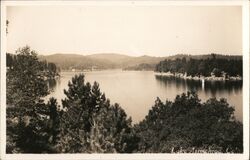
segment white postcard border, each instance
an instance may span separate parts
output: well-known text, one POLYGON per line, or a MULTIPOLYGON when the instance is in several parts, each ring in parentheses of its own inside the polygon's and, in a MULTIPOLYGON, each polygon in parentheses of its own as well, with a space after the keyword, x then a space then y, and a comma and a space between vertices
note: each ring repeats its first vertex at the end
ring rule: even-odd
POLYGON ((221 1, 1 1, 1 69, 1 81, 0 86, 1 92, 1 96, 0 100, 1 104, 1 126, 0 130, 1 142, 1 152, 0 150, 1 157, 0 159, 13 160, 18 159, 25 159, 30 160, 37 159, 41 160, 48 159, 105 159, 172 159, 207 159, 205 160, 214 159, 249 159, 249 52, 249 1, 245 0, 225 0, 221 1), (6 25, 2 25, 6 23, 6 6, 18 6, 35 5, 84 5, 88 6, 92 5, 113 6, 127 5, 134 6, 132 5, 151 6, 157 5, 166 6, 164 5, 170 6, 172 5, 179 6, 242 6, 242 26, 243 28, 242 33, 243 45, 242 43, 243 53, 243 124, 244 150, 243 154, 175 154, 107 154, 5 154, 6 144, 6 77, 6 25))

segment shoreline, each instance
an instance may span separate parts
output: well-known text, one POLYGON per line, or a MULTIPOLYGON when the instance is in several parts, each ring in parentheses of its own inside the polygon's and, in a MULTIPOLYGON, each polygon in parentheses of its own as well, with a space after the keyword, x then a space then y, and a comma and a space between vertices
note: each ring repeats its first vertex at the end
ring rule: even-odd
POLYGON ((199 76, 201 77, 196 76, 192 77, 193 76, 186 76, 186 75, 182 73, 178 73, 174 74, 169 72, 154 72, 154 75, 159 76, 173 77, 185 79, 191 80, 202 81, 241 81, 243 80, 242 77, 236 76, 226 77, 228 78, 224 77, 220 77, 210 76, 211 77, 199 76))

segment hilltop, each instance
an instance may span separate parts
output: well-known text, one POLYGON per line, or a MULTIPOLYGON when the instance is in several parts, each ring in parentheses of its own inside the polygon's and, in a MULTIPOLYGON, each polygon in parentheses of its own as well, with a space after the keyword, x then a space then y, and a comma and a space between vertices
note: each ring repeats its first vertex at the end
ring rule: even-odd
MULTIPOLYGON (((154 67, 161 61, 167 59, 173 60, 179 58, 181 58, 180 59, 185 57, 187 60, 191 58, 194 59, 205 59, 212 58, 212 54, 200 55, 191 55, 179 54, 171 56, 161 57, 147 56, 147 55, 135 57, 121 54, 110 53, 94 54, 89 55, 71 54, 64 54, 58 53, 56 54, 49 55, 43 56, 39 56, 40 61, 41 60, 45 60, 48 62, 52 62, 54 63, 63 70, 69 70, 74 69, 81 70, 92 69, 93 67, 96 69, 114 69, 119 68, 131 70, 144 70, 143 66, 144 67, 146 67, 146 70, 154 70, 154 67)), ((227 59, 240 59, 243 57, 241 56, 233 56, 216 54, 217 59, 218 58, 227 59)))

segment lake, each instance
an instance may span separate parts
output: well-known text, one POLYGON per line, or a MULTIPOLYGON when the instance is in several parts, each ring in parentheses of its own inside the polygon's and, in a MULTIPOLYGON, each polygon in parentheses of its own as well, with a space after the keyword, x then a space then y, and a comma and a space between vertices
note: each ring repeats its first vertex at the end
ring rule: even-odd
MULTIPOLYGON (((180 94, 189 90, 196 90, 200 99, 204 101, 212 97, 221 98, 226 98, 229 104, 235 107, 235 118, 242 122, 242 108, 243 104, 242 89, 242 81, 214 81, 212 82, 206 81, 203 86, 201 81, 178 79, 180 78, 168 77, 156 76, 153 71, 133 71, 111 70, 100 71, 84 72, 85 76, 85 80, 93 84, 94 80, 99 83, 101 91, 105 93, 106 97, 110 99, 111 104, 119 103, 122 108, 126 111, 127 115, 132 117, 133 123, 136 123, 142 120, 148 113, 148 112, 154 104, 157 96, 163 101, 170 100, 174 100, 177 94, 180 94)), ((61 72, 61 77, 56 80, 52 80, 48 83, 49 87, 53 91, 45 98, 47 99, 52 96, 58 99, 59 104, 61 104, 61 99, 65 98, 63 90, 68 88, 68 83, 75 74, 84 73, 82 72, 61 72)))

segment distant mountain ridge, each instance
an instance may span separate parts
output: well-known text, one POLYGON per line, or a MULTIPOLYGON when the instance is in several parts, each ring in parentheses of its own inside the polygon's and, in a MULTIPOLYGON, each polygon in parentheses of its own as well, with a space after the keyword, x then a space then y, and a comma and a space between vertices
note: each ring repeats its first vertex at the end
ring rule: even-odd
MULTIPOLYGON (((92 68, 99 69, 110 69, 125 68, 129 68, 133 69, 133 67, 140 66, 146 66, 145 64, 152 66, 154 66, 163 60, 168 59, 186 58, 187 60, 191 58, 196 59, 205 59, 214 57, 210 54, 202 55, 191 55, 179 54, 171 56, 162 57, 158 57, 148 56, 147 55, 136 57, 120 54, 111 53, 95 54, 90 55, 68 54, 62 54, 58 53, 56 54, 39 56, 40 61, 41 60, 45 60, 49 62, 53 62, 54 63, 63 70, 70 70, 75 69, 79 70, 94 69, 92 68), (143 64, 145 65, 140 65, 143 64)), ((216 58, 231 59, 239 59, 243 57, 234 55, 233 56, 216 54, 216 58)))

